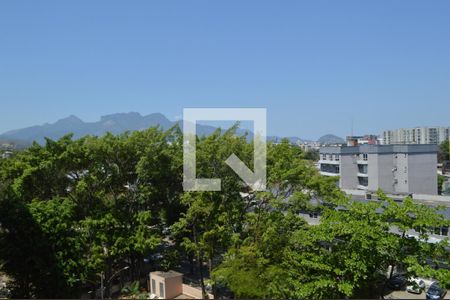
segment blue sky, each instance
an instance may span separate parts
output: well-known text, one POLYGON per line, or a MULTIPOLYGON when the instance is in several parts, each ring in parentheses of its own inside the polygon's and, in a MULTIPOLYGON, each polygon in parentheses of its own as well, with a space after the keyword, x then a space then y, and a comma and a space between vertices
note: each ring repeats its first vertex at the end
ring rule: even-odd
POLYGON ((12 129, 48 122, 73 114, 86 121, 95 121, 102 115, 118 112, 136 111, 145 114, 160 112, 173 120, 181 115, 183 107, 266 107, 268 111, 268 134, 317 138, 326 132, 344 136, 350 133, 352 120, 355 134, 378 133, 387 128, 423 125, 450 125, 450 1, 186 1, 0 1, 0 132, 12 129))

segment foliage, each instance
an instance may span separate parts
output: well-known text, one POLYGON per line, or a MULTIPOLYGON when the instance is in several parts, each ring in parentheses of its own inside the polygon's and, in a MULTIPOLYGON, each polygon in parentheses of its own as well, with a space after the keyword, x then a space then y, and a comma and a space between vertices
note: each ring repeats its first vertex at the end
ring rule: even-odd
POLYGON ((443 190, 443 185, 447 178, 445 176, 437 174, 439 175, 437 175, 438 177, 438 181, 437 179, 438 185, 438 194, 441 195, 443 191, 442 188, 443 190))
POLYGON ((449 151, 450 140, 448 141, 443 141, 439 147, 438 157, 438 161, 441 163, 450 161, 450 149, 449 151))
MULTIPOLYGON (((102 137, 88 136, 74 141, 70 135, 57 141, 47 140, 45 145, 35 144, 11 158, 0 161, 0 268, 12 278, 13 296, 23 298, 70 298, 79 296, 89 281, 98 289, 100 272, 108 280, 125 266, 129 267, 130 281, 138 281, 151 268, 160 268, 166 271, 187 263, 200 279, 205 298, 207 277, 212 277, 214 294, 226 286, 237 298, 329 298, 377 296, 379 282, 384 280, 389 265, 404 269, 408 274, 434 277, 444 283, 449 282, 449 272, 443 268, 433 268, 448 263, 448 240, 435 244, 426 242, 435 227, 448 226, 448 222, 439 213, 439 209, 417 204, 408 197, 400 204, 380 193, 377 200, 365 203, 352 201, 337 188, 336 179, 321 176, 310 160, 310 155, 285 140, 278 144, 267 144, 267 191, 255 192, 224 162, 233 152, 248 166, 253 166, 253 144, 248 142, 246 136, 236 136, 237 125, 225 132, 218 130, 210 136, 197 137, 197 178, 221 178, 221 192, 183 192, 183 141, 181 131, 176 127, 164 132, 157 128, 118 135, 107 134, 102 137), (309 225, 302 216, 310 212, 320 213, 319 225, 309 225), (412 229, 421 231, 418 239, 409 238, 412 229), (161 255, 157 265, 148 258, 161 255), (146 266, 143 261, 151 261, 152 266, 146 266)), ((131 297, 139 297, 139 283, 133 283, 125 292, 131 297)))
POLYGON ((306 160, 310 160, 315 162, 318 161, 319 161, 320 157, 319 150, 315 149, 313 149, 305 151, 305 155, 304 155, 306 160))
POLYGON ((167 211, 179 210, 173 200, 179 188, 166 189, 173 185, 172 179, 179 175, 178 168, 171 165, 176 161, 154 156, 156 146, 161 156, 181 147, 176 144, 170 144, 167 135, 180 136, 176 131, 163 132, 153 128, 146 131, 116 136, 108 134, 103 137, 87 137, 74 141, 70 136, 66 136, 57 141, 48 140, 44 146, 36 144, 12 158, 1 163, 0 181, 7 183, 2 194, 2 209, 0 215, 1 228, 0 239, 5 245, 0 257, 7 261, 3 268, 14 279, 15 291, 19 297, 59 298, 77 296, 81 282, 98 281, 98 273, 104 272, 107 279, 125 265, 129 265, 133 277, 139 279, 144 260, 161 242, 161 224, 166 221, 167 211), (151 168, 142 168, 151 160, 151 168))
POLYGON ((121 298, 124 299, 147 299, 148 295, 147 293, 141 291, 139 281, 136 281, 124 287, 121 291, 122 295, 121 298))
MULTIPOLYGON (((448 264, 448 241, 444 240, 437 245, 426 242, 434 227, 449 225, 437 209, 415 203, 408 197, 402 203, 398 203, 379 193, 379 200, 366 203, 352 201, 336 194, 332 202, 321 205, 321 221, 319 225, 311 226, 301 222, 302 218, 296 214, 296 197, 289 198, 281 211, 272 207, 249 214, 245 221, 245 240, 240 240, 229 249, 224 261, 214 272, 214 278, 219 282, 226 282, 237 297, 248 298, 335 298, 375 296, 382 292, 379 285, 384 279, 389 266, 398 266, 412 276, 422 276, 436 278, 444 284, 449 282, 450 272, 441 265, 448 264), (417 228, 421 229, 420 239, 412 239, 406 233, 417 228), (436 264, 440 264, 441 268, 435 269, 436 264)), ((299 191, 293 195, 299 196, 299 191)))

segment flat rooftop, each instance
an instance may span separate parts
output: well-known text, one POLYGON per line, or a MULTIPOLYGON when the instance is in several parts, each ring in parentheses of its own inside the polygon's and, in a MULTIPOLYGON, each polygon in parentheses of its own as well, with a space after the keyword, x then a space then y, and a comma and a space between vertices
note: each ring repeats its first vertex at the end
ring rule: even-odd
POLYGON ((163 272, 161 271, 156 271, 149 274, 154 275, 164 278, 169 278, 182 276, 184 274, 174 271, 163 272))
POLYGON ((370 154, 379 154, 402 153, 406 153, 410 154, 417 153, 437 153, 439 146, 432 144, 411 144, 377 145, 373 145, 363 144, 365 145, 351 146, 325 146, 320 148, 320 153, 323 154, 342 154, 340 155, 365 153, 370 154))

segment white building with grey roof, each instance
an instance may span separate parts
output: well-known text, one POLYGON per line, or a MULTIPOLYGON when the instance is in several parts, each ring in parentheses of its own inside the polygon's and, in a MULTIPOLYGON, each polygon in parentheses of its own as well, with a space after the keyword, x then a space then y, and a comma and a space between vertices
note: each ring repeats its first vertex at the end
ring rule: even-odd
POLYGON ((437 159, 438 145, 361 145, 354 146, 321 147, 320 152, 320 159, 319 163, 321 175, 330 176, 339 176, 339 187, 343 189, 356 190, 365 190, 371 192, 376 192, 379 188, 386 193, 395 194, 418 194, 437 195, 437 159))

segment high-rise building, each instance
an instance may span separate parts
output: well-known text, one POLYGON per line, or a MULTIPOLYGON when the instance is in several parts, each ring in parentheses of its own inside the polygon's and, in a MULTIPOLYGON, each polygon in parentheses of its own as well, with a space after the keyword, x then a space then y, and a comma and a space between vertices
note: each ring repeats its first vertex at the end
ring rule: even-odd
POLYGON ((371 192, 375 192, 380 189, 387 193, 396 194, 418 194, 437 195, 437 157, 438 145, 367 145, 351 146, 322 147, 320 150, 320 159, 319 163, 321 175, 330 176, 339 176, 339 185, 341 189, 356 190, 365 190, 371 192))
POLYGON ((450 137, 450 127, 418 127, 414 128, 404 128, 392 130, 387 130, 383 132, 383 138, 384 144, 440 144, 445 141, 448 141, 450 137))

